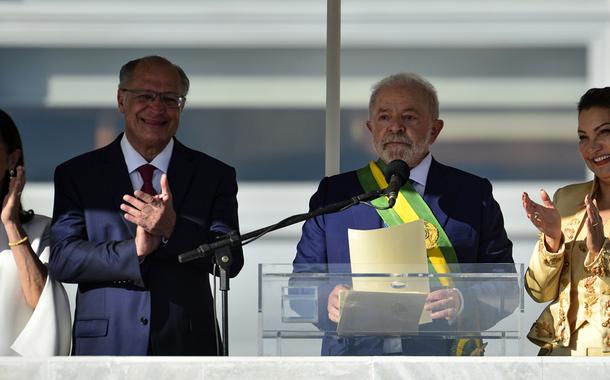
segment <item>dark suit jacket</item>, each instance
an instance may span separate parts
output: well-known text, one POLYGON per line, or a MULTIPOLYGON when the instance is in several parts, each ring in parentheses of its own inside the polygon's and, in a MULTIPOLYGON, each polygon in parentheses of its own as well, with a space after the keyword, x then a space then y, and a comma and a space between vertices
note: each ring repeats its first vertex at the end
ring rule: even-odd
MULTIPOLYGON (((234 169, 209 156, 186 147, 176 140, 167 173, 177 219, 172 236, 140 264, 136 254, 135 241, 135 226, 125 220, 119 207, 124 194, 133 194, 133 189, 121 149, 119 136, 114 142, 105 147, 74 158, 58 166, 55 173, 55 196, 52 232, 52 250, 48 269, 59 282, 79 283, 73 333, 73 355, 217 355, 215 331, 217 324, 213 314, 213 301, 209 284, 210 262, 200 259, 184 264, 177 263, 177 255, 213 240, 216 235, 238 229, 237 204, 237 187, 234 169)), ((235 276, 243 265, 243 256, 240 249, 235 251, 230 275, 235 276)))
MULTIPOLYGON (((424 199, 447 234, 455 250, 459 263, 513 263, 512 254, 512 244, 504 231, 503 219, 499 206, 492 196, 492 189, 489 181, 457 169, 443 165, 433 159, 428 175, 424 199)), ((364 205, 358 205, 341 212, 320 216, 304 223, 301 239, 297 247, 297 254, 294 260, 295 270, 302 264, 346 264, 350 262, 347 231, 348 228, 364 230, 382 228, 384 224, 375 209, 364 205)), ((311 197, 310 206, 311 210, 336 202, 344 200, 364 192, 354 171, 322 179, 317 192, 311 197)), ((350 351, 347 340, 328 337, 323 342, 322 355, 358 354, 371 355, 381 354, 381 346, 362 346, 359 352, 350 351)), ((321 300, 320 326, 327 331, 331 330, 336 326, 327 319, 325 298, 321 300)), ((436 354, 432 351, 426 354, 436 354)))

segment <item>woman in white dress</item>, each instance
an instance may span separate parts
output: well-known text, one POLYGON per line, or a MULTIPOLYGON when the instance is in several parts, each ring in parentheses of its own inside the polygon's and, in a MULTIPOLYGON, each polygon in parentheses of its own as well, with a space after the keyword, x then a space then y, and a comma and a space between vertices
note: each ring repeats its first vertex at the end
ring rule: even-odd
POLYGON ((46 266, 49 258, 50 246, 50 218, 34 214, 32 210, 24 211, 22 207, 20 197, 25 184, 25 176, 22 143, 17 129, 11 118, 0 109, 0 200, 2 204, 0 215, 0 301, 0 356, 32 356, 69 355, 71 322, 69 304, 67 294, 61 284, 48 277, 46 266))

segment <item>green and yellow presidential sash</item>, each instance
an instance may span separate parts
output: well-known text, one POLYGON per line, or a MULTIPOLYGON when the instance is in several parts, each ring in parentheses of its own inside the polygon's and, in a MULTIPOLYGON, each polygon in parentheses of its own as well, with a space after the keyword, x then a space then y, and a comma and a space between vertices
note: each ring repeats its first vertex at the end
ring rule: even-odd
MULTIPOLYGON (((380 209, 388 206, 388 199, 384 196, 377 198, 371 202, 374 206, 378 207, 377 212, 388 227, 419 220, 424 222, 426 244, 428 262, 436 273, 449 273, 449 264, 458 265, 456 253, 446 233, 422 197, 408 181, 400 190, 393 208, 384 210, 380 209)), ((366 166, 357 171, 357 176, 364 190, 368 192, 386 188, 388 184, 382 171, 385 164, 379 159, 377 162, 372 161, 366 166)), ((452 353, 457 356, 482 354, 484 347, 480 339, 458 339, 453 346, 452 353)), ((442 277, 438 279, 442 286, 453 287, 452 278, 442 277)))
MULTIPOLYGON (((457 259, 455 251, 448 237, 429 207, 408 181, 400 190, 394 208, 377 211, 384 222, 389 227, 418 220, 423 220, 425 229, 427 255, 429 262, 437 273, 449 273, 448 263, 457 264, 457 259)), ((369 165, 357 171, 358 178, 365 191, 369 192, 387 187, 388 184, 379 165, 384 166, 383 162, 370 161, 369 165)), ((387 197, 380 197, 372 201, 373 205, 382 208, 388 205, 387 197)), ((452 286, 451 281, 447 278, 440 278, 441 285, 452 286)))

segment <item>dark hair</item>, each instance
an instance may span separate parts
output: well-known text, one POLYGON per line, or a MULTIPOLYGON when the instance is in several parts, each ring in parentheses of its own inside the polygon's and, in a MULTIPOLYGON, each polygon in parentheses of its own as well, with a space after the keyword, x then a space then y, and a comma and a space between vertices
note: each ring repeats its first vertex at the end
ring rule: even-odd
MULTIPOLYGON (((17 166, 24 166, 24 158, 22 142, 17 128, 14 122, 8 114, 2 110, 0 110, 0 143, 2 143, 6 146, 8 155, 18 149, 21 150, 21 154, 17 163, 17 166)), ((9 177, 8 169, 4 174, 4 178, 0 190, 0 201, 3 201, 8 193, 9 177)), ((20 203, 19 208, 19 215, 21 223, 28 223, 32 218, 34 213, 33 210, 25 211, 20 203)))
POLYGON ((606 87, 602 88, 591 88, 581 97, 577 107, 579 113, 585 110, 595 107, 608 108, 610 109, 610 87, 606 87))
POLYGON ((184 93, 180 95, 187 95, 190 87, 190 82, 186 74, 182 68, 163 57, 159 56, 148 56, 136 59, 135 59, 128 62, 121 67, 119 75, 119 88, 125 88, 132 78, 135 70, 138 64, 145 62, 154 62, 167 64, 173 66, 177 71, 181 79, 183 90, 184 93))

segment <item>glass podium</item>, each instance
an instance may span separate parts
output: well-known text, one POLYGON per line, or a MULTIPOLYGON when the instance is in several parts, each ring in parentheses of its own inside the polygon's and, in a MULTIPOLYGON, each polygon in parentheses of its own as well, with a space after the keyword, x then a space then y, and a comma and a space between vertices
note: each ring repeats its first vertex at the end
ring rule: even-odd
POLYGON ((259 356, 370 355, 409 354, 427 354, 418 347, 434 347, 431 355, 453 355, 520 356, 521 317, 523 310, 523 264, 463 264, 450 267, 448 273, 434 273, 432 268, 422 268, 416 273, 350 273, 350 264, 321 264, 298 266, 290 264, 260 264, 258 302, 259 324, 259 356), (337 293, 341 316, 337 324, 329 320, 327 307, 329 295, 338 285, 348 289, 337 293), (455 300, 459 300, 459 309, 449 309, 455 300), (337 351, 334 347, 344 347, 337 351))

